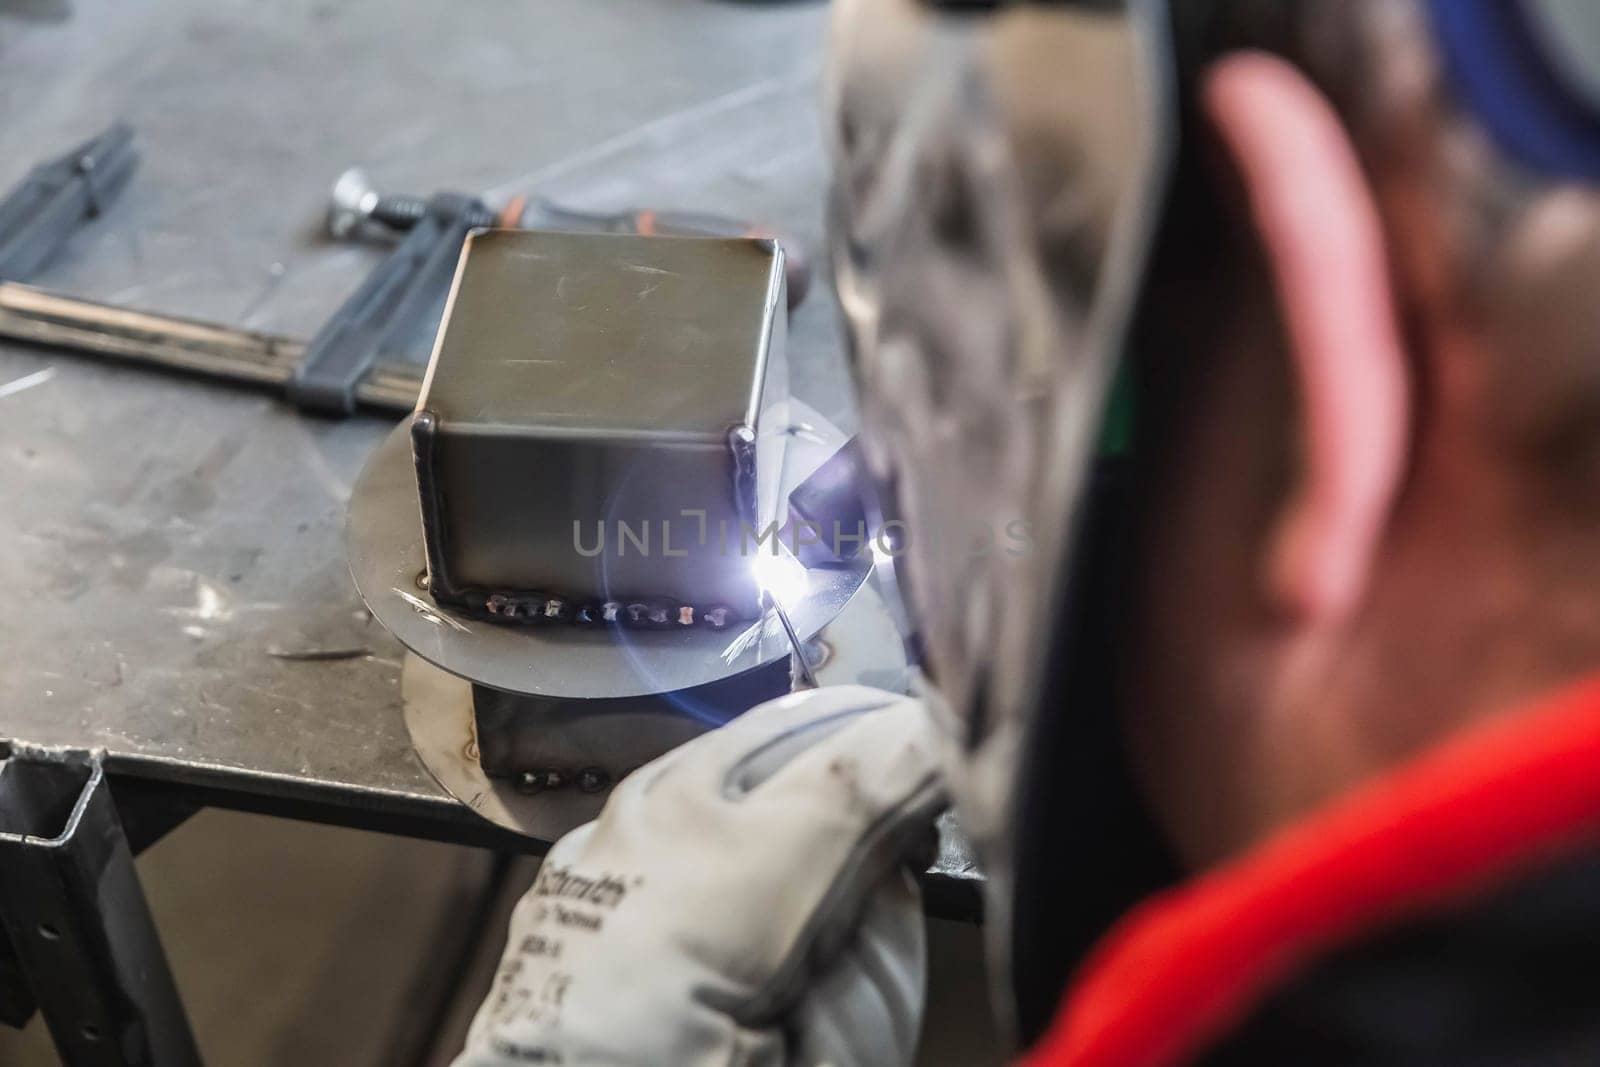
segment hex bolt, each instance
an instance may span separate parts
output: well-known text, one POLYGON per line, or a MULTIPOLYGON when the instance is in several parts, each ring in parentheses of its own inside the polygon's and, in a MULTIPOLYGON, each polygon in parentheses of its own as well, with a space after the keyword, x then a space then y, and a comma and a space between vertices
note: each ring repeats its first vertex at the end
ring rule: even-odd
POLYGON ((610 785, 611 779, 609 773, 602 768, 592 766, 581 769, 578 773, 576 783, 579 790, 585 793, 597 793, 603 791, 610 785))

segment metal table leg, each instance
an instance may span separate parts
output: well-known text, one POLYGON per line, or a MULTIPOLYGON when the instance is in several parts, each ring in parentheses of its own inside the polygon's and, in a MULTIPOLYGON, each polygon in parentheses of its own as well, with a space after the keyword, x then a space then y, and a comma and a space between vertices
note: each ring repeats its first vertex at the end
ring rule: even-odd
MULTIPOLYGON (((98 753, 17 748, 0 768, 0 915, 13 955, 14 967, 46 1021, 65 1065, 154 1065, 176 1067, 200 1064, 200 1058, 137 876, 129 843, 112 799, 98 753)), ((3 1006, 7 1021, 32 1014, 26 1004, 3 1006)))

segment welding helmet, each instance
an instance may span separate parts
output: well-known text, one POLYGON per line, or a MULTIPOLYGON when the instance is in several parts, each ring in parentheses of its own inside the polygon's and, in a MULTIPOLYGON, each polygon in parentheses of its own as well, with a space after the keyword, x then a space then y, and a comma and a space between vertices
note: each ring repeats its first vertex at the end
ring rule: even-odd
MULTIPOLYGON (((1190 161, 1184 87, 1205 60, 1218 18, 1279 20, 1302 5, 1268 0, 1057 0, 1053 2, 836 0, 826 118, 835 168, 830 203, 830 257, 856 384, 882 569, 907 605, 931 706, 945 733, 947 770, 960 824, 974 845, 986 879, 986 917, 997 1009, 1025 1042, 1047 1022, 1068 972, 1094 934, 1128 903, 1130 885, 1163 877, 1160 846, 1137 844, 1142 817, 1121 758, 1106 666, 1114 658, 1119 499, 1119 456, 1139 405, 1119 378, 1135 321, 1160 310, 1140 307, 1144 275, 1190 161)), ((1589 0, 1420 0, 1461 99, 1508 157, 1545 173, 1600 178, 1600 6, 1589 0)))

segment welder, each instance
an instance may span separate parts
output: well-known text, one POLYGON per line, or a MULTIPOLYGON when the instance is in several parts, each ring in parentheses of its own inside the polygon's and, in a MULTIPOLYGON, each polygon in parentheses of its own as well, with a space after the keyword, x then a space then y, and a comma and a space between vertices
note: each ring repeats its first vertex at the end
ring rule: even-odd
POLYGON ((514 917, 503 965, 460 1064, 909 1064, 920 1022, 926 953, 909 863, 947 796, 982 858, 994 1009, 1021 1062, 1036 1064, 1568 1064, 1600 1056, 1600 313, 1600 6, 1585 0, 1113 0, 1027 3, 837 0, 829 85, 834 283, 847 326, 877 520, 904 523, 906 552, 884 564, 911 611, 925 676, 916 696, 829 687, 766 704, 630 776, 598 819, 558 842, 514 917), (965 529, 973 515, 1027 524, 1034 552, 986 552, 917 530, 965 529))

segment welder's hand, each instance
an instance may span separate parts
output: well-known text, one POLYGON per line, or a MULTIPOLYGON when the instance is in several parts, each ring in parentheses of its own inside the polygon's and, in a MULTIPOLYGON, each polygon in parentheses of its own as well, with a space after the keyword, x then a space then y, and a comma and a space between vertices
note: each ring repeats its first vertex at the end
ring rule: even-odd
POLYGON ((617 787, 599 818, 556 843, 512 918, 506 955, 456 1067, 511 1064, 766 1065, 893 1065, 910 1063, 921 1017, 925 975, 925 948, 919 894, 904 860, 928 838, 944 799, 924 707, 913 699, 861 686, 816 689, 770 702, 633 773, 617 787))

